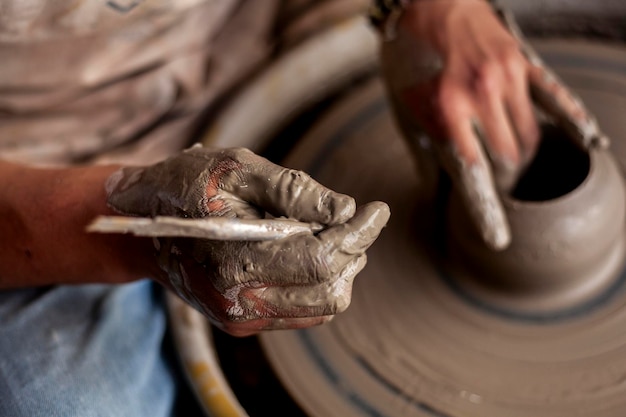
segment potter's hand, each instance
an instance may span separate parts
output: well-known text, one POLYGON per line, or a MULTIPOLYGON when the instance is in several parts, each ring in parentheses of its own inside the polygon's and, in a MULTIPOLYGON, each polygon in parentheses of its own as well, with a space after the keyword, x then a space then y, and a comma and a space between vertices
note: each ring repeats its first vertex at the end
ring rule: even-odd
POLYGON ((286 216, 302 221, 320 223, 326 226, 319 234, 303 233, 272 241, 220 241, 193 239, 160 239, 160 263, 168 275, 159 279, 193 306, 201 311, 219 327, 234 335, 249 335, 265 329, 305 327, 325 322, 349 306, 353 279, 366 263, 365 251, 377 237, 390 216, 387 205, 379 202, 371 203, 356 210, 352 197, 336 193, 322 186, 305 173, 280 167, 244 149, 213 150, 195 147, 149 168, 125 168, 112 176, 108 183, 109 205, 122 213, 144 216, 167 215, 197 218, 208 216, 223 216, 260 219, 267 212, 275 216, 286 216))
POLYGON ((520 171, 534 155, 539 139, 539 131, 530 92, 544 111, 566 127, 582 147, 587 148, 601 138, 595 123, 580 103, 545 67, 527 45, 520 41, 519 33, 512 32, 505 27, 485 0, 415 0, 403 11, 395 38, 383 44, 383 69, 404 133, 413 129, 409 125, 414 124, 427 133, 439 160, 463 198, 485 242, 494 249, 504 249, 510 243, 510 232, 497 191, 508 191, 515 183, 520 171))

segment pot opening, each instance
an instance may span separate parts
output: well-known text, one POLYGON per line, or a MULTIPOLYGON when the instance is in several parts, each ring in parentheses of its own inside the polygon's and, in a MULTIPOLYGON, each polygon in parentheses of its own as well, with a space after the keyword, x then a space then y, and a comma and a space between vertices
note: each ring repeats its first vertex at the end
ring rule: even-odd
POLYGON ((558 198, 576 189, 588 176, 590 168, 590 160, 589 155, 574 144, 563 129, 555 126, 546 124, 541 127, 542 137, 536 156, 521 177, 511 193, 513 198, 523 201, 545 201, 558 198))

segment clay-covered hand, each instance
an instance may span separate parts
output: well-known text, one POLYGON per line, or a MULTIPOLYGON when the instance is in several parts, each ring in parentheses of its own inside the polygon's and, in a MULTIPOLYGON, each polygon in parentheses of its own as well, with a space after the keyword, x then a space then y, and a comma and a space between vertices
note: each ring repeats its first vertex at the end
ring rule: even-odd
POLYGON ((597 143, 606 144, 594 120, 581 104, 543 64, 538 57, 522 39, 510 17, 506 26, 485 0, 414 0, 405 10, 398 24, 396 37, 382 44, 382 66, 388 88, 404 135, 413 136, 414 149, 433 148, 438 160, 463 198, 475 223, 485 242, 495 250, 508 247, 511 236, 498 193, 509 191, 524 167, 534 155, 540 136, 533 99, 543 111, 564 126, 575 140, 585 149, 597 143), (417 143, 418 130, 428 134, 417 143))
POLYGON ((160 239, 160 263, 167 276, 159 279, 167 286, 174 289, 182 298, 209 317, 215 325, 232 334, 242 336, 268 329, 305 327, 325 322, 349 306, 353 280, 366 264, 366 249, 373 243, 389 218, 389 206, 380 202, 373 202, 356 209, 355 201, 351 197, 328 190, 303 172, 283 168, 243 148, 216 150, 196 146, 156 165, 144 168, 123 168, 108 180, 109 205, 121 213, 143 216, 165 215, 195 218, 210 216, 224 216, 246 218, 262 218, 267 214, 325 225, 319 233, 302 233, 271 241, 222 241, 195 239, 160 239))

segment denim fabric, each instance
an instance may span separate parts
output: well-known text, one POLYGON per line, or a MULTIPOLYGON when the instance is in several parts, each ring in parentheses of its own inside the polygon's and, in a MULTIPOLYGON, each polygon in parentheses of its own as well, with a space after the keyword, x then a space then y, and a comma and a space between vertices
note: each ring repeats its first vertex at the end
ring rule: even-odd
POLYGON ((47 288, 0 292, 0 416, 23 417, 79 417, 103 416, 127 417, 167 417, 172 416, 176 393, 175 373, 164 352, 164 339, 167 325, 161 292, 148 280, 130 284, 113 286, 107 285, 64 286, 47 288))

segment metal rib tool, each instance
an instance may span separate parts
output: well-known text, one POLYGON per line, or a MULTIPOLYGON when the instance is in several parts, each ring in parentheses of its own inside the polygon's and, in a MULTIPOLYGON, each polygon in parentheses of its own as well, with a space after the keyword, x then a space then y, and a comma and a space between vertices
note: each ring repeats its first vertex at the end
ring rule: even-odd
POLYGON ((241 240, 254 241, 275 240, 299 233, 314 233, 323 229, 322 225, 311 223, 307 223, 286 219, 248 219, 213 217, 208 217, 200 219, 189 219, 165 216, 158 216, 154 218, 145 218, 118 216, 100 216, 87 226, 87 232, 112 233, 131 233, 137 236, 152 237, 185 237, 215 240, 241 240))

